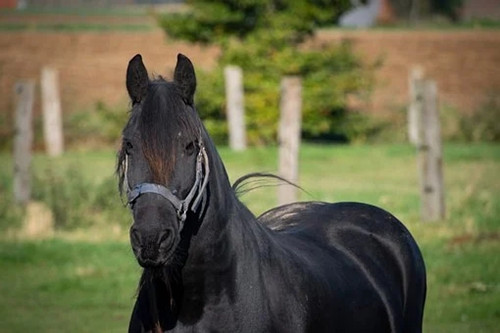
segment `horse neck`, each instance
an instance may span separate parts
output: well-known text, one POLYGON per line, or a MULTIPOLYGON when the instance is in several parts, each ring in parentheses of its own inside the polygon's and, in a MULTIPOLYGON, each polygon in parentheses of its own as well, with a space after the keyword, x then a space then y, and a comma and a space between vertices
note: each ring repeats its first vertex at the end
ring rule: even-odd
POLYGON ((237 256, 241 254, 240 248, 246 248, 250 251, 254 249, 258 251, 259 247, 253 245, 245 246, 246 242, 265 241, 268 230, 258 223, 254 215, 240 202, 231 186, 224 166, 221 159, 212 142, 208 140, 207 147, 210 163, 209 193, 208 206, 196 236, 192 240, 189 251, 189 257, 200 258, 191 261, 193 269, 212 269, 217 270, 224 269, 229 265, 229 261, 238 260, 237 256))
MULTIPOLYGON (((196 322, 206 310, 208 306, 227 301, 232 303, 242 299, 237 296, 241 293, 240 286, 235 282, 246 279, 256 285, 259 278, 259 270, 252 270, 246 268, 262 262, 261 255, 267 253, 273 242, 270 231, 260 224, 255 217, 237 198, 231 186, 223 163, 212 142, 208 138, 205 144, 209 158, 210 170, 208 189, 208 203, 200 225, 187 232, 189 236, 182 239, 183 244, 179 253, 183 259, 179 267, 172 270, 179 275, 166 274, 169 278, 173 290, 182 290, 182 303, 174 294, 172 304, 182 304, 179 308, 169 308, 174 317, 183 322, 196 322)), ((194 221, 187 220, 185 228, 189 228, 189 223, 194 221)), ((171 318, 168 314, 164 316, 171 318)))
POLYGON ((207 211, 203 219, 201 229, 213 229, 217 233, 223 232, 230 227, 233 219, 240 219, 251 220, 256 218, 250 212, 238 199, 230 183, 224 164, 213 143, 209 137, 206 144, 207 150, 207 154, 209 155, 210 171, 208 186, 209 197, 207 211))

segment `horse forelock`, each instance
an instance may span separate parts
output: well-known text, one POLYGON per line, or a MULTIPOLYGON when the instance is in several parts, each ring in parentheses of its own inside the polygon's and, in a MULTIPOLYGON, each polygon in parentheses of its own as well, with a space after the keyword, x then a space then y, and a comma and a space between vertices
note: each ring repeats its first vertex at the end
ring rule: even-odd
POLYGON ((179 140, 181 135, 187 136, 195 140, 200 133, 201 123, 196 113, 191 107, 186 105, 182 99, 178 87, 174 83, 165 81, 162 77, 151 82, 148 88, 148 95, 143 104, 138 121, 138 128, 140 135, 144 154, 153 176, 153 181, 160 184, 166 184, 175 164, 176 148, 177 140, 179 140))

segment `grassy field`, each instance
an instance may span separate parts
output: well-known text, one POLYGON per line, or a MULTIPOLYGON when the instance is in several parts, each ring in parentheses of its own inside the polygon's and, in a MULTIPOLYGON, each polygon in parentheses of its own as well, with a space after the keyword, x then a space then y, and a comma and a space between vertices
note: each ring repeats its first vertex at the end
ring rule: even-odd
MULTIPOLYGON (((414 148, 404 145, 364 145, 360 146, 304 145, 301 154, 300 185, 310 193, 301 193, 301 200, 362 201, 380 206, 392 212, 408 226, 421 246, 428 272, 428 293, 425 316, 425 332, 498 332, 500 319, 500 146, 484 144, 471 145, 451 144, 445 146, 445 173, 447 218, 437 223, 421 223, 419 219, 418 183, 414 148)), ((127 238, 127 230, 130 220, 116 193, 113 175, 115 152, 72 152, 57 160, 51 160, 44 156, 35 156, 33 171, 39 187, 48 187, 44 180, 65 181, 75 190, 58 190, 62 199, 69 218, 82 217, 83 225, 61 225, 53 237, 41 240, 27 240, 12 232, 12 226, 19 226, 20 209, 12 206, 10 198, 12 161, 8 154, 0 154, 0 232, 0 326, 0 332, 23 332, 27 331, 50 332, 122 332, 126 329, 140 271, 132 255, 127 238), (100 208, 99 203, 106 198, 111 203, 100 208), (88 191, 76 186, 88 186, 88 191)), ((255 148, 239 154, 222 147, 221 154, 232 180, 250 171, 275 171, 277 150, 273 148, 255 148)), ((262 188, 240 198, 257 214, 275 205, 275 188, 262 188)), ((39 188, 34 190, 37 200, 44 202, 47 193, 39 188)))

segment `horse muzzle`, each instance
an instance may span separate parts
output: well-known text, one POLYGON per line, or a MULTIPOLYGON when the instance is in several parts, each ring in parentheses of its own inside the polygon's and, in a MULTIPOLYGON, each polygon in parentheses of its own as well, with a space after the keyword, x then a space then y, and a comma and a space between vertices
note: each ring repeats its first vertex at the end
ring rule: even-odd
POLYGON ((143 267, 158 267, 166 264, 172 255, 178 242, 177 239, 175 230, 168 228, 161 229, 141 228, 132 225, 130 232, 130 238, 133 251, 138 263, 143 267))

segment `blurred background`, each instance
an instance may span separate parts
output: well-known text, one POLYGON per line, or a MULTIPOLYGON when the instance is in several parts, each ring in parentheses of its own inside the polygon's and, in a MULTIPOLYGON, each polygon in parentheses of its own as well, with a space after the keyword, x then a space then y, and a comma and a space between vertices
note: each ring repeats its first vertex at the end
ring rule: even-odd
MULTIPOLYGON (((129 59, 140 52, 151 75, 171 77, 178 52, 189 56, 199 77, 195 105, 216 144, 233 181, 248 172, 278 172, 281 79, 292 76, 301 78, 302 90, 300 144, 297 183, 310 193, 300 193, 298 200, 361 201, 381 206, 400 218, 414 235, 422 249, 427 266, 429 288, 425 319, 425 332, 497 332, 500 319, 500 2, 493 0, 331 0, 325 1, 225 0, 209 1, 113 0, 0 0, 0 241, 0 332, 18 332, 36 329, 41 332, 78 331, 118 332, 126 329, 140 272, 127 243, 131 218, 118 193, 114 172, 116 155, 130 106, 125 87, 125 73, 129 59), (443 177, 443 214, 429 223, 422 215, 421 179, 418 169, 423 147, 409 138, 409 110, 420 102, 413 81, 434 81, 437 91, 440 164, 443 177), (224 70, 228 65, 240 67, 243 80, 246 149, 230 148, 224 70), (44 110, 45 81, 54 82, 56 109, 60 109, 63 146, 55 153, 50 150, 44 110), (24 134, 19 127, 16 112, 25 105, 33 112, 27 123, 33 134, 24 134), (28 194, 20 199, 16 191, 16 175, 26 167, 28 194), (20 167, 14 153, 27 137, 28 163, 20 167)), ((257 215, 277 204, 276 190, 256 190, 240 197, 257 215)))

